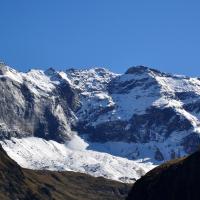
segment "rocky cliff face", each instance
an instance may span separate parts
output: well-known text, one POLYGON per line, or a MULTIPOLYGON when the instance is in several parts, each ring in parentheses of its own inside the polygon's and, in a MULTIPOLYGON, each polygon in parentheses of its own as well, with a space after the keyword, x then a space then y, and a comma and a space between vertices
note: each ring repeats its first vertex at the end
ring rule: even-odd
MULTIPOLYGON (((96 68, 85 70, 79 70, 71 69, 64 71, 57 72, 51 68, 46 71, 36 70, 32 70, 26 73, 18 72, 2 64, 0 67, 0 136, 1 140, 12 137, 21 137, 34 136, 43 138, 47 140, 53 140, 61 143, 71 139, 74 130, 82 137, 86 138, 90 143, 107 144, 111 142, 115 143, 118 148, 122 148, 119 143, 131 144, 130 148, 124 149, 118 149, 116 154, 125 157, 132 159, 151 158, 155 161, 161 161, 184 155, 192 152, 196 149, 200 142, 199 136, 200 118, 200 82, 199 78, 193 78, 182 76, 166 74, 156 70, 142 66, 129 68, 126 73, 121 75, 113 73, 103 68, 96 68)), ((109 152, 107 148, 102 151, 109 152)))
POLYGON ((79 93, 81 105, 80 109, 75 113, 79 120, 77 129, 79 133, 87 134, 87 138, 92 142, 104 143, 109 141, 145 144, 148 148, 153 149, 154 155, 158 148, 163 160, 169 159, 193 152, 199 144, 199 107, 198 109, 200 94, 200 80, 197 78, 193 78, 182 76, 166 74, 156 70, 142 66, 129 68, 126 73, 122 75, 113 74, 104 69, 96 69, 85 71, 76 70, 67 72, 67 76, 72 80, 72 87, 80 89, 79 93), (169 147, 176 143, 177 148, 169 147), (161 149, 160 146, 165 146, 166 151, 161 149), (78 79, 82 81, 74 81, 78 79))
POLYGON ((123 75, 117 76, 111 79, 108 83, 104 83, 105 89, 100 90, 96 89, 92 91, 83 89, 82 96, 82 107, 77 113, 81 127, 80 132, 88 133, 92 141, 96 140, 102 142, 111 141, 121 141, 146 143, 150 141, 162 141, 169 137, 175 132, 187 131, 196 132, 199 126, 199 121, 195 114, 196 109, 188 105, 198 102, 200 82, 198 79, 168 75, 146 67, 141 66, 131 68, 123 75), (188 108, 189 106, 191 109, 189 112, 188 108))
POLYGON ((23 137, 32 136, 41 137, 49 140, 50 139, 62 142, 70 138, 71 134, 71 124, 75 122, 76 118, 73 112, 78 108, 78 97, 67 81, 61 78, 58 73, 51 69, 44 72, 39 70, 32 70, 27 73, 20 73, 6 66, 2 65, 0 67, 0 112, 1 110, 0 119, 0 139, 8 139, 11 137, 23 137))

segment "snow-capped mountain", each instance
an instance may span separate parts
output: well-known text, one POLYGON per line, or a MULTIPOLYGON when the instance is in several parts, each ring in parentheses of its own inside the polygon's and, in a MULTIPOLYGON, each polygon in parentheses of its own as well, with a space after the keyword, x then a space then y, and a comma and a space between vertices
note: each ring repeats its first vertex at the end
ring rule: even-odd
POLYGON ((89 173, 95 176, 102 176, 117 180, 130 181, 136 179, 154 166, 164 161, 190 153, 197 149, 200 143, 199 133, 200 129, 200 79, 168 74, 142 66, 130 67, 125 74, 115 74, 104 68, 95 68, 83 70, 69 69, 65 71, 56 71, 51 68, 45 71, 39 70, 31 70, 26 73, 19 72, 1 63, 0 68, 0 137, 4 148, 12 158, 24 167, 79 171, 89 173), (84 146, 80 145, 79 141, 84 139, 84 146), (72 149, 70 141, 76 141, 72 149), (132 171, 125 177, 125 171, 132 171), (119 170, 115 172, 116 165, 119 170))
MULTIPOLYGON (((100 143, 117 142, 135 143, 134 147, 140 145, 146 146, 149 142, 149 147, 155 149, 155 160, 162 160, 180 156, 185 153, 190 153, 195 150, 199 143, 199 110, 200 80, 197 78, 191 78, 184 76, 173 75, 162 73, 156 70, 141 66, 130 68, 124 75, 114 75, 110 73, 111 80, 104 83, 104 88, 100 89, 100 86, 94 87, 95 84, 100 85, 101 81, 94 80, 103 79, 104 75, 97 73, 97 78, 95 77, 88 82, 96 82, 93 84, 89 84, 89 88, 83 88, 80 94, 81 107, 76 114, 79 120, 78 125, 78 129, 79 133, 87 134, 87 140, 100 143)), ((72 72, 74 76, 77 73, 72 72)), ((140 151, 136 153, 140 154, 140 151)))

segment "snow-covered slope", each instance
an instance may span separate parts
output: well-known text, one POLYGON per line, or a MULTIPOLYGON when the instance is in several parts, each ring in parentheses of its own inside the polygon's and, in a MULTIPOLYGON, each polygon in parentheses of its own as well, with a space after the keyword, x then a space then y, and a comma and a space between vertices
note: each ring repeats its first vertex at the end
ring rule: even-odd
POLYGON ((76 135, 73 139, 65 144, 61 144, 52 140, 48 141, 40 138, 32 137, 20 139, 13 138, 10 140, 6 140, 3 142, 1 144, 11 158, 17 161, 19 165, 26 168, 35 169, 46 169, 51 170, 83 172, 97 177, 102 176, 109 179, 130 183, 141 177, 143 175, 155 166, 150 163, 143 163, 139 161, 133 161, 123 158, 117 157, 106 153, 102 153, 95 151, 85 149, 89 145, 77 136, 76 135))
POLYGON ((130 67, 125 74, 115 74, 104 68, 96 68, 81 70, 70 69, 65 71, 56 71, 51 68, 45 71, 39 70, 31 70, 26 73, 19 72, 5 65, 0 64, 0 138, 3 142, 3 146, 18 163, 25 167, 74 170, 89 173, 96 176, 100 175, 118 180, 125 176, 124 171, 130 170, 131 165, 135 166, 126 179, 138 178, 140 169, 147 170, 145 162, 151 162, 154 166, 166 160, 188 154, 196 150, 200 143, 200 79, 168 74, 142 66, 130 67), (76 134, 87 141, 87 147, 79 149, 73 147, 76 134), (40 157, 38 152, 42 153, 40 157))

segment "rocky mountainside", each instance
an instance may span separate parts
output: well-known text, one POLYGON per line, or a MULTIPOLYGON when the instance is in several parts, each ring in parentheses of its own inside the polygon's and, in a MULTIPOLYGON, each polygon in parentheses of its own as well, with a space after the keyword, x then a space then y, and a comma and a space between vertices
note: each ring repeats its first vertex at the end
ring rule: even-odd
POLYGON ((199 125, 200 79, 168 74, 149 68, 142 66, 129 68, 125 74, 120 75, 114 74, 105 69, 77 70, 70 70, 66 72, 73 88, 79 90, 79 96, 81 105, 76 114, 78 121, 76 129, 80 134, 87 134, 87 139, 91 142, 102 143, 115 142, 118 147, 120 142, 133 143, 132 151, 123 156, 133 159, 144 158, 149 156, 155 160, 159 161, 171 159, 182 156, 186 154, 194 152, 199 144, 199 125), (145 153, 149 151, 151 155, 145 153))
POLYGON ((26 73, 19 72, 1 63, 0 68, 0 133, 1 143, 11 157, 24 167, 55 169, 61 157, 71 154, 71 162, 63 163, 72 163, 73 167, 63 166, 62 170, 69 169, 89 173, 96 176, 100 175, 117 180, 134 180, 156 165, 164 161, 186 155, 195 151, 200 143, 199 133, 200 121, 200 79, 164 73, 157 70, 142 66, 132 67, 123 74, 115 74, 103 68, 95 68, 82 70, 70 69, 63 71, 56 71, 51 68, 45 71, 39 70, 31 70, 26 73), (87 144, 79 149, 79 142, 75 146, 76 151, 71 152, 65 149, 67 143, 78 136, 87 144), (109 175, 109 165, 103 164, 111 159, 111 163, 119 162, 117 174, 113 171, 109 175), (141 164, 142 168, 136 166, 127 177, 124 176, 123 171, 129 171, 131 165, 127 164, 131 160, 137 161, 133 165, 141 164), (48 163, 44 162, 47 152, 40 153, 44 143, 50 151, 48 155, 54 155, 48 163), (79 167, 75 166, 77 158, 91 156, 91 160, 80 159, 87 163, 81 163, 79 167), (34 146, 29 141, 31 137, 39 142, 33 142, 34 146), (147 162, 151 162, 152 166, 144 166, 147 162), (119 157, 126 160, 119 161, 119 157), (92 165, 92 158, 96 164, 92 165), (101 174, 96 173, 101 170, 101 174))
MULTIPOLYGON (((93 74, 91 79, 84 75, 81 80, 81 84, 77 82, 75 87, 81 88, 81 107, 76 114, 79 120, 78 129, 79 133, 87 133, 89 141, 96 142, 106 142, 111 141, 146 144, 151 142, 155 143, 165 143, 168 139, 177 140, 176 143, 181 146, 186 153, 191 153, 199 143, 199 110, 200 80, 197 78, 191 78, 184 76, 169 75, 146 67, 141 66, 128 69, 126 73, 122 75, 114 75, 111 72, 109 81, 107 78, 109 72, 102 70, 100 74, 98 71, 96 77, 93 74), (80 85, 85 82, 86 88, 80 85), (102 81, 106 80, 102 87, 102 81), (83 77, 87 78, 82 80, 83 77)), ((177 148, 178 151, 174 152, 172 147, 171 157, 177 157, 183 149, 177 148)), ((69 72, 71 78, 71 73, 77 78, 80 72, 69 72)), ((161 152, 163 158, 168 156, 160 150, 158 146, 157 150, 161 152)))
POLYGON ((116 199, 120 200, 125 198, 130 188, 130 185, 117 182, 111 181, 101 178, 96 178, 86 175, 80 173, 68 172, 61 172, 39 171, 30 170, 21 168, 17 163, 9 158, 4 150, 0 147, 0 200, 17 200, 15 199, 23 200, 60 200, 64 199, 73 200, 83 200, 85 199, 90 200, 94 199, 101 200, 109 199, 108 200, 116 199))
POLYGON ((23 137, 32 136, 41 137, 46 139, 50 139, 62 142, 70 138, 72 134, 70 127, 70 125, 76 119, 72 110, 76 110, 78 102, 76 94, 65 79, 62 79, 52 68, 44 72, 39 70, 32 70, 26 73, 20 73, 6 66, 2 65, 0 67, 0 108, 1 112, 0 117, 0 138, 3 139, 13 137, 23 137))
POLYGON ((184 200, 198 200, 200 195, 199 185, 200 183, 200 150, 187 157, 170 161, 156 168, 149 172, 135 183, 127 199, 128 200, 175 200, 179 199, 184 200))

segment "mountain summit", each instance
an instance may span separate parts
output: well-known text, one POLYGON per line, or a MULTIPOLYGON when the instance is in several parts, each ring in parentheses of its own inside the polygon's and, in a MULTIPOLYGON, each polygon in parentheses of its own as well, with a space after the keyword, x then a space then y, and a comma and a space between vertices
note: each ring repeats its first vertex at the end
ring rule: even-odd
POLYGON ((155 69, 151 68, 141 65, 137 66, 134 66, 129 68, 125 73, 126 74, 139 74, 153 71, 153 72, 157 73, 161 73, 161 72, 155 69))

